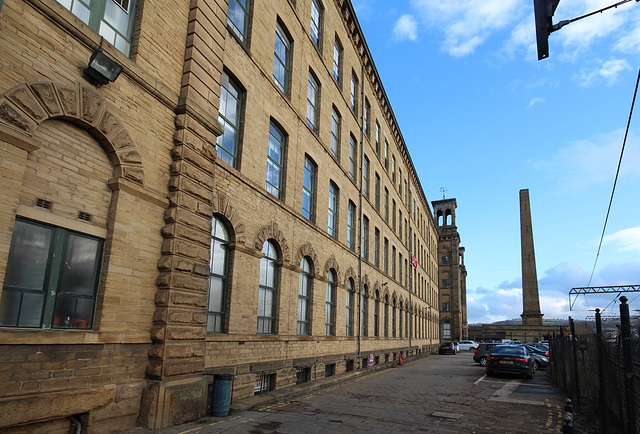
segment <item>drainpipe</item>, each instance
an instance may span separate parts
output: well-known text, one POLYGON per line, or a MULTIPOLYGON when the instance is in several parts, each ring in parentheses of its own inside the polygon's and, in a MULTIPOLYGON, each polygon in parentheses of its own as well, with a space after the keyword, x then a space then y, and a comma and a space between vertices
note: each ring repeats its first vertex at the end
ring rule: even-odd
POLYGON ((359 200, 359 229, 358 238, 359 242, 358 253, 358 279, 359 283, 358 312, 358 339, 357 341, 359 362, 362 363, 361 350, 361 308, 363 292, 362 275, 362 227, 363 213, 362 209, 363 199, 363 194, 362 190, 363 182, 363 159, 364 125, 364 90, 365 76, 364 78, 365 69, 363 63, 362 67, 361 80, 362 84, 361 89, 361 114, 360 149, 360 177, 359 200))
MULTIPOLYGON (((409 340, 409 357, 411 353, 411 334, 412 336, 411 329, 413 324, 412 311, 412 280, 413 266, 414 265, 410 264, 409 269, 409 303, 411 322, 410 321, 409 340)), ((412 250, 412 243, 411 234, 410 232, 409 247, 409 254, 410 252, 409 262, 411 262, 412 250)), ((409 226, 410 222, 411 213, 409 213, 409 226)))

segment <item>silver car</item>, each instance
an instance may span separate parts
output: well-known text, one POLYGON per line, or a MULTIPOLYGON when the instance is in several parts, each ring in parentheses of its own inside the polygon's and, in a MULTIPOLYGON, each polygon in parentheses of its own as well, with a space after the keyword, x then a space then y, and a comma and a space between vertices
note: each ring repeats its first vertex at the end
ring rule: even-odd
POLYGON ((466 351, 475 352, 475 350, 478 346, 479 345, 477 342, 469 340, 462 340, 460 341, 459 342, 459 350, 462 351, 466 351))
POLYGON ((528 349, 532 359, 533 359, 534 368, 535 370, 547 368, 550 362, 548 350, 546 351, 540 350, 536 347, 530 344, 525 344, 521 345, 528 349))

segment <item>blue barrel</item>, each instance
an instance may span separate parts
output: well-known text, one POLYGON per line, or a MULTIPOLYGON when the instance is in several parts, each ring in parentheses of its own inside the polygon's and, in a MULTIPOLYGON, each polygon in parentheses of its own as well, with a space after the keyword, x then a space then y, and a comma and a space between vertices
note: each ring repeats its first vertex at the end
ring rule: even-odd
POLYGON ((212 409, 212 416, 226 416, 229 414, 229 410, 231 395, 233 375, 227 374, 214 374, 212 409))

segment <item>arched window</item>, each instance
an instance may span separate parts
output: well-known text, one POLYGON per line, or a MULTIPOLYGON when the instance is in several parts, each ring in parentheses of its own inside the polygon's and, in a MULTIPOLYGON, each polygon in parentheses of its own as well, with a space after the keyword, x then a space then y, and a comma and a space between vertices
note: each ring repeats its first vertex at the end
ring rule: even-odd
POLYGON ((353 311, 354 289, 354 283, 352 278, 349 278, 347 282, 346 305, 346 310, 345 314, 346 318, 346 336, 353 336, 353 311))
POLYGON ((442 335, 443 339, 450 339, 451 337, 451 325, 449 321, 447 320, 445 320, 442 325, 443 329, 442 331, 442 335))
POLYGON ((392 312, 392 337, 396 338, 396 301, 397 300, 393 299, 392 312))
POLYGON ((207 319, 207 332, 220 333, 224 332, 225 322, 225 312, 228 275, 228 246, 230 239, 228 232, 223 223, 220 219, 214 216, 212 222, 210 249, 210 260, 209 293, 207 319))
POLYGON ((374 315, 374 336, 377 337, 379 336, 379 313, 380 308, 379 306, 380 302, 380 298, 379 293, 377 290, 375 294, 374 315))
POLYGON ((262 334, 270 334, 275 333, 275 321, 277 289, 277 267, 278 255, 274 244, 270 241, 266 241, 263 246, 262 252, 265 256, 260 261, 260 274, 258 304, 257 333, 262 334))
POLYGON ((405 313, 405 336, 407 337, 411 337, 410 332, 411 334, 410 327, 410 314, 408 310, 405 313))
POLYGON ((389 335, 389 329, 388 325, 389 321, 388 309, 389 305, 389 298, 387 294, 384 298, 384 337, 388 337, 389 335))
POLYGON ((327 275, 325 306, 326 319, 325 320, 325 335, 330 336, 335 336, 335 277, 333 270, 330 270, 327 275))
POLYGON ((398 328, 399 332, 399 337, 402 338, 403 336, 403 305, 402 300, 399 305, 400 312, 399 313, 399 324, 398 328))
POLYGON ((363 291, 361 295, 361 300, 362 320, 361 318, 362 324, 362 336, 368 336, 368 289, 366 285, 363 287, 363 291))
POLYGON ((311 268, 309 260, 306 257, 302 259, 300 266, 301 270, 299 277, 298 313, 297 324, 297 335, 309 335, 310 327, 310 295, 311 273, 311 268))

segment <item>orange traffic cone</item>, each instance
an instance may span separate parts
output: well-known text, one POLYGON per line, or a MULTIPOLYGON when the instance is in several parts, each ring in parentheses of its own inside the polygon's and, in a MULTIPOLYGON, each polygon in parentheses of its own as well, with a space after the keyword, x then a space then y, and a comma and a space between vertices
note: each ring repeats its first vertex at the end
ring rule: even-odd
POLYGON ((403 365, 401 352, 399 355, 399 360, 398 365, 403 365))

